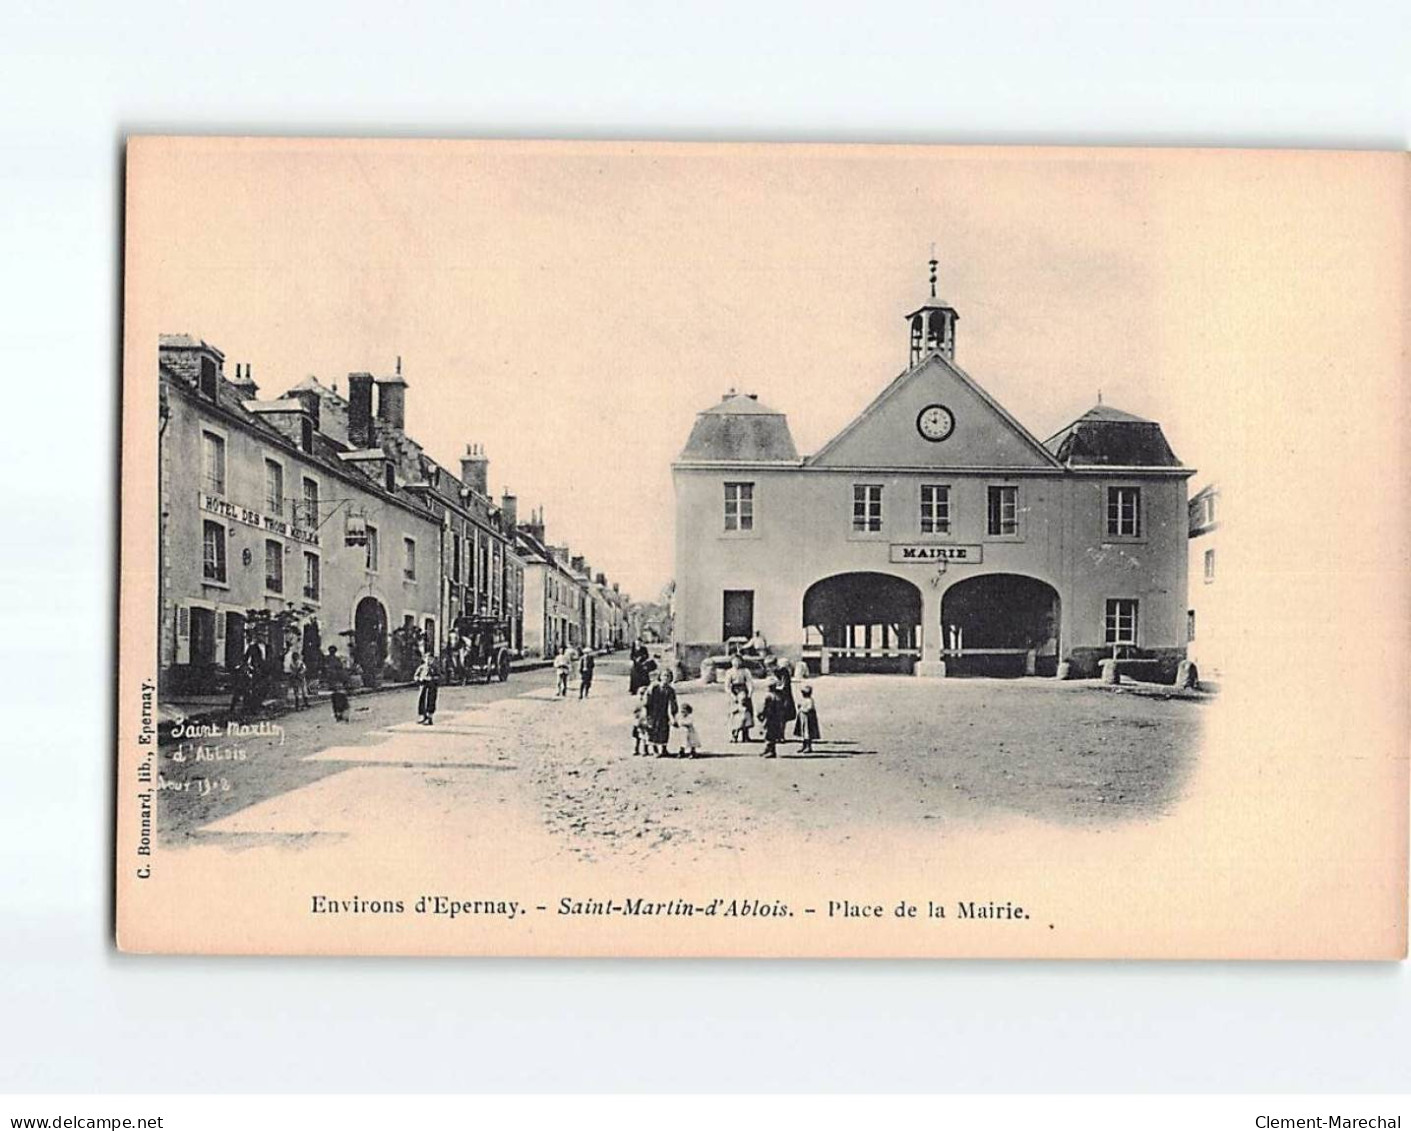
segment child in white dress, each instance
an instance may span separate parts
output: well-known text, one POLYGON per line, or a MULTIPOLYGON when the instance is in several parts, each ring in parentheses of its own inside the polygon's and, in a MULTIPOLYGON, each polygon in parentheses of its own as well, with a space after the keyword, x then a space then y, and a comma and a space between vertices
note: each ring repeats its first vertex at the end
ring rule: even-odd
POLYGON ((678 755, 695 758, 700 750, 700 741, 693 719, 692 707, 688 704, 682 704, 677 723, 682 732, 682 743, 678 755))

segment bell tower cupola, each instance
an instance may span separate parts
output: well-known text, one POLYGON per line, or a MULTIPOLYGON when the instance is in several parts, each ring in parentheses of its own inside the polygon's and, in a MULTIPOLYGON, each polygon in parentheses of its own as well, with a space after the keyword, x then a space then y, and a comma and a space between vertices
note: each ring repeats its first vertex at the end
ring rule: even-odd
POLYGON ((957 310, 937 297, 937 275, 938 261, 934 256, 929 260, 929 299, 907 316, 910 333, 909 366, 914 366, 933 351, 938 351, 949 360, 954 360, 957 310))

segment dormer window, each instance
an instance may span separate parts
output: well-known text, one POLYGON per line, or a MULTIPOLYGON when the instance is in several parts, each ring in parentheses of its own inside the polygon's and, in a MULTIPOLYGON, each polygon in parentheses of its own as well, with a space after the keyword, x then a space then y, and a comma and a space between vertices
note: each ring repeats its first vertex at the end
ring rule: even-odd
POLYGON ((300 442, 301 450, 306 453, 312 453, 314 445, 314 426, 312 420, 307 417, 302 417, 300 423, 300 442))
POLYGON ((390 462, 385 465, 385 489, 390 493, 395 492, 396 486, 395 468, 390 462))
POLYGON ((213 401, 217 400, 218 373, 215 361, 211 357, 204 356, 200 358, 199 389, 202 395, 213 401))

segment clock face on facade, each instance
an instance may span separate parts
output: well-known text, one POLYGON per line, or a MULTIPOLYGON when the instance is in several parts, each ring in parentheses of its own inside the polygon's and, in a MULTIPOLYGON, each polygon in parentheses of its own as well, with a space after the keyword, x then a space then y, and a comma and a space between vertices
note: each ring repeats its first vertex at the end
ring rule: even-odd
POLYGON ((945 440, 952 434, 955 424, 954 416, 946 406, 939 404, 931 404, 922 409, 917 418, 917 428, 922 437, 929 441, 936 442, 945 440))

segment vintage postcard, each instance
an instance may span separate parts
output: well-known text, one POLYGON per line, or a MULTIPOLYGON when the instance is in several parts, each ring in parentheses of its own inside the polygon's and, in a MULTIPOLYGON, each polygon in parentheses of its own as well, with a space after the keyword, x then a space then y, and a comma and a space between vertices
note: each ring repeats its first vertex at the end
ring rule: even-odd
POLYGON ((118 945, 135 952, 262 954, 1395 959, 1406 955, 1408 795, 1408 167, 1406 155, 1368 153, 139 137, 127 143, 116 867, 118 945))

